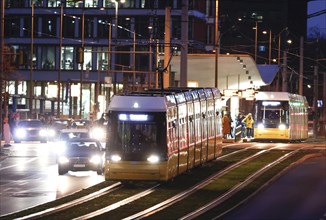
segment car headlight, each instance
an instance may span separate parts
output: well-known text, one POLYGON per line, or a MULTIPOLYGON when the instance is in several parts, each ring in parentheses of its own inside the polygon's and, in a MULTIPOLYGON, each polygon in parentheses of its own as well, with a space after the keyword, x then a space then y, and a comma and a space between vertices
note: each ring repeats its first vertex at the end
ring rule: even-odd
POLYGON ((43 130, 40 130, 39 135, 43 137, 47 136, 47 131, 45 129, 41 129, 43 130))
POLYGON ((90 160, 91 163, 95 164, 99 164, 101 161, 101 157, 97 155, 93 156, 92 156, 90 160))
POLYGON ((26 135, 26 130, 21 128, 20 128, 16 130, 15 135, 19 138, 24 138, 26 135))
POLYGON ((65 164, 69 162, 69 159, 68 158, 64 156, 60 156, 58 159, 58 162, 61 164, 65 164))
POLYGON ((148 161, 151 163, 155 163, 159 162, 159 156, 155 155, 151 155, 147 158, 147 162, 148 161))
POLYGON ((257 127, 260 129, 264 129, 264 124, 260 123, 260 125, 259 123, 257 127))
POLYGON ((283 124, 280 124, 278 128, 281 130, 285 130, 286 128, 287 127, 283 124))
POLYGON ((121 160, 121 157, 118 155, 112 155, 111 158, 112 161, 117 162, 121 160))
POLYGON ((66 148, 65 143, 64 141, 60 141, 56 143, 53 145, 53 147, 54 151, 58 154, 65 152, 66 148))
POLYGON ((97 128, 93 128, 91 134, 92 137, 96 139, 100 139, 105 138, 105 132, 103 128, 101 128, 95 127, 97 128))
POLYGON ((54 137, 56 135, 56 131, 53 129, 48 129, 47 132, 47 136, 50 137, 54 137))

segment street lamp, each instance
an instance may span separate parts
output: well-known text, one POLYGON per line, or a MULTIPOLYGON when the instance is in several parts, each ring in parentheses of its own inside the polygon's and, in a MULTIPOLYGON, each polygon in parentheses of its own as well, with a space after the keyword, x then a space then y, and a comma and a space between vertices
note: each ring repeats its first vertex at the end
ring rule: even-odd
MULTIPOLYGON (((272 32, 273 31, 269 30, 269 52, 268 59, 268 63, 271 64, 271 55, 272 47, 271 49, 272 37, 272 32)), ((263 34, 267 34, 268 32, 267 31, 263 31, 263 34)))
MULTIPOLYGON (((115 0, 111 0, 115 5, 115 26, 114 24, 115 28, 115 34, 114 36, 116 40, 118 37, 118 10, 119 2, 123 4, 124 2, 125 4, 125 0, 121 0, 119 1, 115 0)), ((116 70, 114 73, 114 77, 113 88, 114 86, 113 90, 115 94, 117 91, 116 85, 117 81, 117 75, 116 70)), ((114 56, 114 62, 117 62, 115 61, 116 57, 117 56, 114 56)), ((114 64, 113 66, 112 66, 114 70, 115 70, 114 64)), ((110 66, 110 63, 109 64, 110 66)))
POLYGON ((82 100, 83 94, 82 96, 83 88, 83 76, 84 58, 84 35, 85 17, 85 13, 83 8, 82 15, 82 19, 81 36, 81 44, 82 56, 81 63, 80 80, 80 95, 79 99, 80 100, 80 104, 79 113, 81 119, 82 117, 82 109, 83 98, 82 100))
POLYGON ((31 41, 30 58, 30 71, 29 88, 29 110, 30 118, 33 118, 33 93, 34 95, 33 88, 34 90, 33 81, 33 56, 34 50, 33 52, 34 42, 34 0, 32 0, 31 3, 31 15, 32 13, 31 20, 31 41))

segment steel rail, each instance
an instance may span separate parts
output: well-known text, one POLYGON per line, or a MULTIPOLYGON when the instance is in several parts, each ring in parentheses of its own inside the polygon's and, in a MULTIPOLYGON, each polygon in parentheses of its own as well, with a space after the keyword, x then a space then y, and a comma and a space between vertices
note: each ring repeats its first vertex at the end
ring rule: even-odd
MULTIPOLYGON (((193 219, 210 210, 230 198, 249 184, 253 182, 256 179, 264 173, 266 172, 274 166, 288 158, 302 149, 298 149, 290 152, 277 159, 277 160, 270 163, 265 166, 249 176, 242 182, 236 185, 231 189, 225 193, 215 199, 209 203, 190 213, 180 218, 180 220, 189 220, 193 219)), ((216 217, 212 219, 216 219, 220 217, 221 216, 216 217)))
POLYGON ((93 212, 87 214, 73 219, 76 220, 82 220, 86 219, 93 218, 104 213, 111 211, 129 203, 141 198, 155 191, 155 189, 161 184, 158 184, 148 189, 133 196, 129 197, 125 199, 110 205, 106 207, 93 212))
POLYGON ((95 192, 77 199, 55 207, 49 208, 45 210, 35 213, 19 218, 17 218, 18 220, 33 219, 34 219, 46 216, 69 208, 86 202, 99 197, 106 194, 118 189, 122 186, 121 182, 117 182, 107 187, 95 192))
MULTIPOLYGON (((266 150, 262 150, 253 155, 246 158, 228 167, 217 173, 212 175, 201 182, 186 190, 160 203, 142 211, 130 216, 123 219, 123 220, 140 219, 149 216, 158 212, 168 207, 185 198, 189 196, 198 190, 204 187, 214 181, 214 179, 218 178, 249 161, 257 157, 262 154, 271 150, 275 148, 277 148, 277 146, 266 150)), ((231 154, 235 153, 233 152, 234 153, 229 153, 231 154)))

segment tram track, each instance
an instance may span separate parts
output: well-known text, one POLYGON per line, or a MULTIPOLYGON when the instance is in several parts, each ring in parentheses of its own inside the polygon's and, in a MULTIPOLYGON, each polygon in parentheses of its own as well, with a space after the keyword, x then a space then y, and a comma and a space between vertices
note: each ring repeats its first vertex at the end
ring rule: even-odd
MULTIPOLYGON (((20 216, 16 219, 37 219, 52 216, 50 215, 54 216, 61 212, 63 212, 68 209, 75 206, 79 205, 108 194, 114 192, 112 191, 117 190, 123 188, 123 184, 120 182, 116 182, 104 188, 86 195, 81 196, 80 198, 74 199, 71 200, 58 205, 54 205, 49 207, 46 206, 42 211, 37 211, 33 213, 27 212, 30 213, 23 216, 18 214, 23 212, 19 212, 10 214, 5 216, 1 216, 0 219, 11 219, 10 215, 11 216, 20 216)), ((237 153, 243 152, 252 148, 244 148, 242 149, 234 150, 234 151, 225 155, 221 156, 221 160, 223 158, 229 157, 237 153)), ((131 200, 125 199, 124 204, 120 202, 120 203, 109 205, 111 207, 117 207, 129 203, 127 202, 131 200)), ((39 209, 34 208, 30 208, 32 209, 39 210, 39 209)), ((96 213, 100 213, 97 210, 96 213)))
MULTIPOLYGON (((141 219, 158 213, 162 210, 168 209, 171 205, 188 198, 192 194, 203 188, 222 176, 261 156, 278 148, 277 146, 272 148, 264 150, 254 150, 250 147, 236 150, 220 157, 212 163, 218 163, 228 159, 236 158, 237 161, 212 175, 211 175, 204 180, 189 187, 185 190, 183 190, 170 197, 142 210, 135 210, 133 214, 129 215, 127 211, 124 215, 116 216, 121 208, 129 204, 129 208, 134 203, 140 203, 156 196, 159 194, 159 189, 163 187, 159 184, 153 185, 149 187, 143 187, 139 189, 131 189, 118 182, 113 183, 112 185, 85 196, 54 207, 50 207, 42 211, 22 216, 16 219, 78 219, 101 218, 103 217, 113 219, 141 219), (70 212, 71 208, 75 209, 77 205, 81 210, 84 207, 88 207, 90 203, 97 203, 96 200, 105 198, 112 201, 112 202, 107 201, 109 204, 102 207, 92 208, 78 215, 66 215, 70 212), (116 194, 126 194, 124 198, 113 196, 116 194), (237 158, 240 154, 246 156, 241 159, 237 158), (248 156, 249 151, 252 155, 248 156), (113 202, 112 198, 117 199, 113 202)), ((250 178, 253 179, 259 175, 258 171, 250 178)), ((273 165, 270 164, 266 165, 265 170, 273 165)), ((298 151, 291 151, 291 155, 298 151)), ((246 186, 241 184, 243 188, 246 186)), ((234 188, 233 192, 237 192, 234 188)), ((7 219, 1 217, 0 219, 7 219)), ((275 160, 274 163, 278 163, 275 160)), ((186 216, 187 218, 192 219, 186 216)))

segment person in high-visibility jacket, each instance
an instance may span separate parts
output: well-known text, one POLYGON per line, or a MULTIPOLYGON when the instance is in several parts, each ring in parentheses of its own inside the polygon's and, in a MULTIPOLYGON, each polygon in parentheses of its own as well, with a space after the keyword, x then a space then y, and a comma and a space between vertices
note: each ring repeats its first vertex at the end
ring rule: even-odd
POLYGON ((254 121, 252 117, 252 115, 250 112, 242 121, 244 124, 245 122, 246 131, 246 135, 248 138, 252 138, 253 136, 253 127, 254 121))

